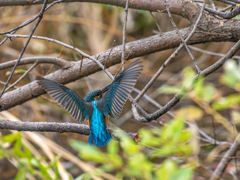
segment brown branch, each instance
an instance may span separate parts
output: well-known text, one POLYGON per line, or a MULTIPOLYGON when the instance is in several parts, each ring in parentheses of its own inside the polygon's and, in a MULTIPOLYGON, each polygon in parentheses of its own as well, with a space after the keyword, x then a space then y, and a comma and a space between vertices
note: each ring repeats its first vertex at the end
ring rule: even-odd
MULTIPOLYGON (((189 11, 195 12, 198 8, 198 5, 195 3, 190 2, 192 1, 185 1, 183 4, 181 0, 168 0, 169 4, 171 4, 171 5, 170 9, 171 13, 179 15, 186 18, 190 20, 193 18, 193 14, 189 11)), ((135 0, 129 2, 129 8, 145 10, 152 12, 156 12, 160 10, 165 10, 164 4, 161 1, 157 0, 145 1, 147 0, 135 0)), ((65 0, 62 2, 86 2, 104 4, 122 7, 125 8, 126 4, 126 0, 117 0, 119 1, 113 0, 65 0)), ((23 0, 17 0, 19 1, 13 0, 1 0, 0 2, 0 6, 13 6, 22 5, 20 6, 27 5, 32 5, 41 4, 42 0, 35 2, 37 3, 32 3, 35 1, 23 0)), ((54 2, 54 0, 49 0, 49 3, 54 2)))
MULTIPOLYGON (((27 122, 13 121, 0 119, 0 129, 6 129, 20 131, 27 131, 46 132, 51 132, 66 133, 64 132, 72 133, 76 133, 84 135, 89 135, 90 131, 88 126, 83 124, 73 123, 66 123, 46 122, 27 122)), ((139 141, 139 137, 137 133, 127 132, 127 133, 133 140, 137 142, 139 141)), ((113 134, 115 133, 110 129, 107 130, 111 133, 111 136, 117 139, 119 138, 113 134)))
POLYGON ((230 19, 240 14, 240 6, 236 6, 236 7, 233 11, 227 12, 222 12, 214 10, 209 8, 205 8, 205 10, 212 14, 217 15, 225 19, 230 19))
MULTIPOLYGON (((177 94, 162 108, 155 112, 151 114, 146 113, 132 98, 128 98, 135 107, 131 108, 133 109, 133 114, 135 119, 140 122, 145 123, 149 122, 156 119, 167 112, 169 110, 175 105, 179 102, 182 97, 182 94, 186 91, 186 87, 182 87, 181 91, 177 94), (141 117, 137 112, 135 108, 136 106, 137 110, 145 117, 141 117)), ((220 68, 226 60, 234 56, 234 55, 240 48, 240 39, 228 52, 225 56, 220 59, 215 63, 209 67, 205 69, 199 74, 198 73, 195 77, 195 80, 199 78, 199 76, 205 77, 220 68)))
POLYGON ((231 146, 230 149, 226 152, 224 156, 220 162, 218 166, 215 170, 210 180, 216 180, 220 178, 224 172, 228 164, 228 162, 232 159, 228 157, 234 156, 240 146, 240 133, 236 138, 234 142, 231 146))
MULTIPOLYGON (((181 43, 181 41, 175 31, 163 33, 162 32, 161 36, 157 35, 127 43, 126 44, 126 54, 130 54, 129 55, 128 59, 130 59, 141 56, 168 49, 176 47, 181 43)), ((192 38, 188 42, 188 44, 195 44, 207 42, 230 41, 237 41, 240 37, 240 27, 238 21, 230 22, 226 21, 221 28, 217 22, 211 22, 214 24, 209 24, 208 28, 209 32, 205 31, 196 31, 192 38), (230 32, 230 28, 232 32, 234 31, 234 33, 230 32)), ((68 69, 55 71, 55 72, 46 76, 46 77, 57 82, 64 84, 71 82, 101 70, 101 68, 95 63, 86 58, 85 58, 82 65, 82 69, 81 73, 79 72, 80 62, 72 62, 72 66, 68 69)), ((15 106, 23 103, 40 95, 44 93, 44 92, 35 82, 35 81, 3 95, 0 101, 0 111, 8 109, 15 106)), ((99 62, 105 64, 107 57, 108 59, 107 68, 115 64, 120 62, 121 58, 121 54, 122 46, 118 46, 101 53, 94 56, 95 58, 99 56, 99 62), (112 51, 110 55, 108 54, 112 51)), ((185 38, 188 36, 191 30, 190 28, 186 28, 179 31, 182 37, 185 38)), ((204 25, 201 21, 200 27, 204 25)), ((176 104, 176 100, 174 103, 173 104, 176 104)))

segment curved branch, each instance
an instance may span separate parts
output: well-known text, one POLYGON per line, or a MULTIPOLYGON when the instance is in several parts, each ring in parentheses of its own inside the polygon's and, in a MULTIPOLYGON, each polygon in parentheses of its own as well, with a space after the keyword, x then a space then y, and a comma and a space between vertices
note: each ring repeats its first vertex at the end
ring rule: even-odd
MULTIPOLYGON (((155 112, 151 114, 146 113, 132 98, 128 98, 131 102, 144 117, 142 117, 139 115, 134 107, 132 108, 133 110, 133 114, 135 119, 140 122, 145 123, 149 122, 156 119, 167 112, 169 110, 175 105, 179 102, 182 97, 183 92, 187 91, 186 90, 185 86, 184 88, 183 86, 179 93, 174 96, 164 107, 155 112)), ((205 77, 220 68, 226 60, 234 56, 234 55, 240 48, 240 39, 228 52, 225 56, 220 59, 215 63, 209 67, 205 69, 195 76, 195 80, 199 78, 201 76, 205 77)))
MULTIPOLYGON (((71 66, 71 62, 69 62, 65 60, 55 57, 48 57, 42 56, 44 57, 32 57, 22 58, 18 65, 23 65, 37 63, 45 63, 54 64, 59 66, 64 69, 65 68, 67 68, 71 66)), ((6 69, 12 67, 16 64, 17 60, 14 60, 6 62, 0 64, 0 70, 6 69)))
POLYGON ((237 7, 233 10, 229 12, 222 12, 214 10, 209 8, 205 8, 205 10, 212 14, 217 15, 224 18, 225 19, 230 19, 240 14, 240 6, 235 6, 237 7))

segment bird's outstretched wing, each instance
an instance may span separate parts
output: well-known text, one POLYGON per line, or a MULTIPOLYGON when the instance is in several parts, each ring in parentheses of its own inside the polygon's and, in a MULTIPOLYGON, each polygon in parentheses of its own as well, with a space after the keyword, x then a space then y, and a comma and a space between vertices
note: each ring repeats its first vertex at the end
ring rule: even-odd
POLYGON ((84 101, 77 93, 70 89, 65 86, 55 82, 41 77, 37 77, 37 83, 44 88, 45 91, 56 101, 66 110, 72 115, 72 117, 78 121, 84 121, 84 117, 87 121, 90 117, 93 111, 93 107, 91 103, 87 102, 84 101))
POLYGON ((124 104, 125 104, 128 97, 136 83, 137 80, 143 68, 142 62, 140 60, 136 60, 120 73, 115 79, 109 86, 109 88, 104 97, 98 101, 98 105, 97 107, 101 113, 103 113, 106 118, 109 114, 114 118, 116 118, 122 111, 124 104))

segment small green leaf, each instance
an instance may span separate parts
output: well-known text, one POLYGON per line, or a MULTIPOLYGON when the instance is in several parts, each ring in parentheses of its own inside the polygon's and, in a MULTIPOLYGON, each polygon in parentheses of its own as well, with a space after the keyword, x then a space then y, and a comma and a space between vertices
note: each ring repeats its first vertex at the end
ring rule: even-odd
POLYGON ((188 67, 184 69, 183 72, 183 76, 182 74, 183 79, 182 84, 186 89, 190 89, 188 88, 192 87, 194 80, 195 75, 196 75, 195 71, 192 71, 194 70, 188 67))
POLYGON ((187 120, 188 121, 193 121, 200 120, 202 117, 204 113, 203 112, 201 109, 195 106, 188 106, 181 108, 175 111, 174 110, 174 114, 176 114, 176 116, 187 120))
POLYGON ((160 94, 161 93, 172 94, 176 94, 180 92, 181 88, 182 87, 176 86, 172 86, 164 85, 160 88, 159 89, 160 94))
POLYGON ((70 144, 73 148, 79 152, 81 158, 83 158, 83 159, 92 161, 102 163, 106 161, 106 155, 101 152, 100 151, 100 150, 95 147, 82 142, 80 141, 72 140, 71 139, 70 144))
MULTIPOLYGON (((18 69, 16 70, 15 70, 14 74, 22 74, 26 72, 26 70, 22 69, 18 69)), ((7 76, 11 74, 11 71, 7 71, 5 75, 7 76)))
POLYGON ((111 141, 110 141, 107 147, 107 152, 110 154, 117 154, 119 150, 118 143, 117 141, 113 140, 111 141))
POLYGON ((114 132, 120 140, 120 145, 126 154, 129 155, 135 154, 139 152, 139 146, 124 132, 120 130, 117 130, 114 132))
POLYGON ((218 101, 217 101, 212 104, 212 108, 214 108, 216 110, 221 110, 229 108, 240 104, 240 95, 238 94, 229 94, 231 95, 226 96, 228 97, 222 98, 218 101))

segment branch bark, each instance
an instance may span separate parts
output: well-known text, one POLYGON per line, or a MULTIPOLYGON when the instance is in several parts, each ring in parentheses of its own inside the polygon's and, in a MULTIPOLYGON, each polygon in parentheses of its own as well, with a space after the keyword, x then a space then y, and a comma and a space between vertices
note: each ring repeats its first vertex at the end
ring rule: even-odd
MULTIPOLYGON (((189 9, 195 8, 197 9, 198 7, 196 3, 192 3, 192 1, 186 0, 183 4, 181 0, 168 0, 169 4, 171 4, 171 5, 170 9, 171 13, 179 15, 188 19, 191 19, 192 15, 194 14, 190 13, 189 9), (188 5, 192 4, 191 5, 191 6, 188 5), (187 6, 185 7, 182 6, 187 6)), ((150 11, 152 12, 156 12, 160 10, 165 10, 165 8, 163 2, 158 0, 153 0, 149 1, 143 0, 135 0, 129 2, 129 8, 144 10, 150 11)), ((126 4, 126 0, 76 0, 64 0, 63 2, 67 3, 68 2, 86 2, 103 4, 116 6, 125 8, 126 4)), ((17 0, 19 1, 13 0, 3 0, 1 1, 0 2, 0 6, 17 6, 42 4, 42 0, 34 2, 34 0, 28 1, 30 0, 17 0)), ((54 0, 49 0, 48 4, 54 2, 54 0)))
MULTIPOLYGON (((130 59, 160 51, 177 47, 181 42, 181 41, 175 31, 163 33, 160 35, 155 35, 144 39, 138 40, 132 42, 126 43, 125 52, 127 54, 129 54, 128 59, 130 59)), ((229 41, 237 41, 240 37, 240 30, 239 21, 232 22, 228 21, 224 22, 223 26, 220 26, 217 22, 213 22, 207 26, 207 30, 203 31, 201 27, 205 24, 201 21, 200 29, 197 30, 193 36, 188 42, 188 44, 196 44, 208 42, 229 41)), ((97 64, 86 58, 83 61, 81 72, 79 70, 82 62, 72 62, 72 66, 66 69, 62 69, 50 74, 45 77, 54 81, 64 84, 71 82, 94 73, 101 70, 97 64)), ((0 101, 0 111, 8 109, 15 106, 23 103, 40 95, 45 92, 39 87, 35 81, 34 81, 15 90, 4 94, 0 101)), ((106 64, 106 60, 108 59, 107 68, 120 62, 121 58, 122 47, 121 45, 96 55, 93 57, 98 59, 102 64, 106 64)), ((178 31, 184 39, 187 37, 191 30, 191 28, 189 27, 178 31)))
MULTIPOLYGON (((73 123, 66 123, 46 122, 28 122, 12 121, 8 120, 0 119, 0 129, 5 129, 21 131, 27 131, 46 132, 51 132, 66 133, 64 132, 76 133, 84 135, 89 135, 90 131, 88 126, 83 124, 73 123)), ((134 141, 138 142, 140 138, 139 137, 138 133, 127 132, 127 133, 134 141)), ((114 135, 113 131, 110 129, 108 129, 112 137, 118 139, 118 137, 114 135)))

